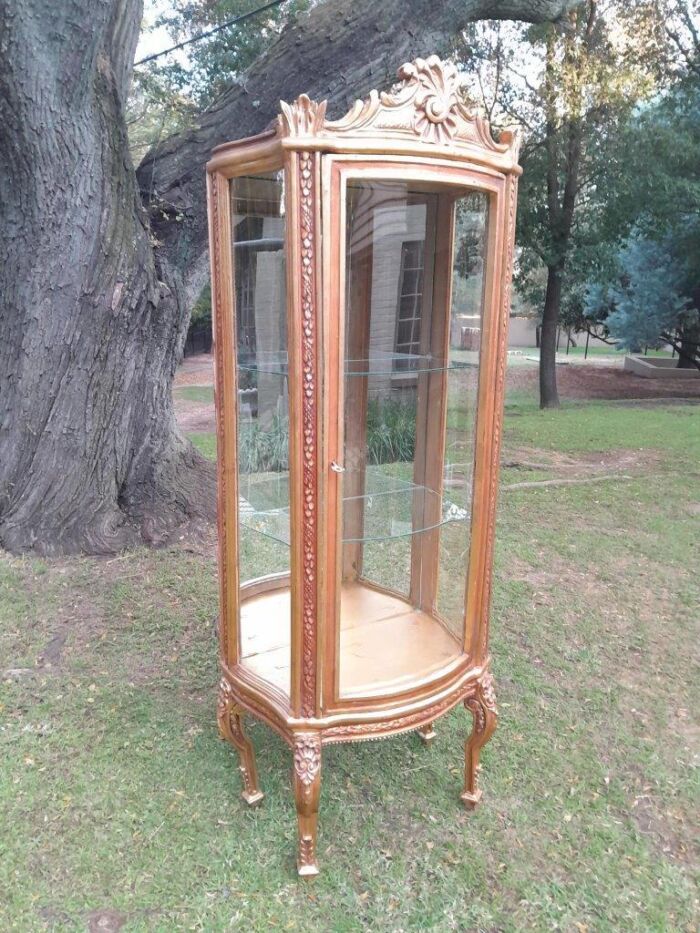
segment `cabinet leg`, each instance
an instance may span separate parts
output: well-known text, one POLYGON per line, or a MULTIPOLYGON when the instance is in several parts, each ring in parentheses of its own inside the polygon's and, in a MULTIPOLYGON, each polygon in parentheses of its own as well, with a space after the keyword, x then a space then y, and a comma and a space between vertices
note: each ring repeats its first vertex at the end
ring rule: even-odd
POLYGON ((217 717, 219 729, 222 737, 235 747, 239 755, 239 769, 242 775, 243 785, 242 797, 249 805, 254 806, 260 803, 264 795, 260 790, 253 746, 243 730, 242 721, 243 710, 235 701, 229 682, 223 677, 220 683, 217 711, 217 717))
POLYGON ((418 729, 417 733, 423 745, 429 748, 435 738, 436 734, 434 730, 434 723, 430 722, 418 729))
POLYGON ((297 733, 294 742, 294 790, 298 821, 298 857, 297 864, 299 877, 311 877, 317 875, 319 871, 317 861, 317 827, 321 780, 321 739, 316 733, 297 733))
POLYGON ((473 808, 480 801, 482 793, 477 784, 477 773, 481 749, 491 737, 497 722, 497 709, 492 675, 487 671, 477 685, 476 692, 465 700, 465 707, 473 714, 473 729, 465 745, 465 783, 461 798, 466 807, 473 808))

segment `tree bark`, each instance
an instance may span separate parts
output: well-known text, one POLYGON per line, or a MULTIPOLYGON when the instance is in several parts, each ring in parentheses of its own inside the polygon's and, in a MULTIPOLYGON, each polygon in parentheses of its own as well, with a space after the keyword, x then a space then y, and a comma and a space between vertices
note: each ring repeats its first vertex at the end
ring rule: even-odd
MULTIPOLYGON (((542 322, 540 357, 540 408, 555 408, 560 406, 557 386, 556 361, 557 326, 560 318, 563 277, 570 242, 578 192, 583 136, 583 90, 579 83, 575 95, 569 92, 566 102, 567 112, 563 120, 559 120, 558 112, 561 105, 562 89, 558 84, 557 46, 554 29, 547 38, 545 62, 545 138, 547 157, 547 215, 551 245, 542 322), (559 175, 563 164, 563 180, 559 175)), ((575 44, 574 35, 580 17, 585 16, 582 40, 583 55, 588 55, 597 13, 597 0, 589 0, 585 9, 572 11, 569 17, 571 31, 563 37, 564 56, 571 73, 575 73, 578 66, 577 56, 582 54, 575 44)))
POLYGON ((141 0, 63 0, 6 0, 0 6, 0 119, 4 128, 0 138, 0 266, 3 270, 0 357, 0 544, 14 551, 107 553, 142 540, 156 542, 191 513, 213 514, 214 474, 177 430, 174 420, 171 385, 188 315, 177 276, 158 266, 129 158, 123 109, 142 11, 141 0))
POLYGON ((551 266, 548 269, 546 290, 541 327, 539 379, 540 385, 540 408, 557 408, 560 404, 558 393, 556 375, 556 350, 557 328, 560 312, 562 289, 562 278, 561 267, 551 266))
POLYGON ((680 334, 680 344, 678 352, 678 361, 677 368, 686 369, 700 368, 700 326, 687 327, 682 330, 680 334))
POLYGON ((207 278, 204 165, 214 144, 261 130, 276 112, 279 97, 290 99, 302 91, 327 97, 342 110, 351 97, 391 82, 400 61, 446 48, 452 34, 472 19, 495 16, 539 21, 560 16, 573 0, 469 0, 390 2, 326 0, 290 26, 255 65, 203 115, 196 128, 163 144, 143 162, 138 179, 151 216, 144 211, 128 151, 124 109, 143 0, 0 0, 0 195, 1 341, 0 346, 0 544, 13 551, 107 553, 141 541, 159 543, 188 516, 214 514, 214 472, 176 430, 170 389, 184 342, 191 304, 207 278))

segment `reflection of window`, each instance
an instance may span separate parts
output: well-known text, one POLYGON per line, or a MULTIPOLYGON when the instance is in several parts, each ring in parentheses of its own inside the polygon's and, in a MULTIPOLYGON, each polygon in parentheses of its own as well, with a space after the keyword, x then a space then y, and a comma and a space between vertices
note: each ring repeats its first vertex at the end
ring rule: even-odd
POLYGON ((235 233, 236 246, 235 253, 235 277, 237 320, 237 343, 239 348, 254 353, 256 346, 255 317, 255 299, 256 271, 258 252, 252 246, 251 241, 260 240, 263 232, 263 217, 248 215, 237 226, 235 233))
POLYGON ((395 351, 400 357, 396 359, 394 368, 399 371, 410 368, 410 359, 401 356, 420 353, 421 320, 424 265, 424 240, 413 240, 402 243, 398 299, 395 351))

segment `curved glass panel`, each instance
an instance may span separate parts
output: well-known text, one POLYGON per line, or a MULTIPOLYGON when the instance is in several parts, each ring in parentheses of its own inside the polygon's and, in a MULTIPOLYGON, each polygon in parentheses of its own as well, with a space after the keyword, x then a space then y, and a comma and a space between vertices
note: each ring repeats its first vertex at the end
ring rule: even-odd
POLYGON ((242 663, 289 695, 291 618, 289 592, 290 553, 287 541, 265 533, 250 517, 273 500, 277 509, 289 510, 289 472, 288 449, 289 425, 288 383, 286 370, 268 368, 265 360, 287 358, 284 186, 282 171, 232 179, 230 185, 236 333, 237 399, 237 456, 239 507, 240 651, 242 663))
POLYGON ((394 691, 449 664, 463 653, 466 581, 469 555, 474 441, 488 201, 485 195, 445 186, 362 180, 348 184, 346 205, 344 375, 344 433, 340 573, 339 696, 371 695, 394 691))

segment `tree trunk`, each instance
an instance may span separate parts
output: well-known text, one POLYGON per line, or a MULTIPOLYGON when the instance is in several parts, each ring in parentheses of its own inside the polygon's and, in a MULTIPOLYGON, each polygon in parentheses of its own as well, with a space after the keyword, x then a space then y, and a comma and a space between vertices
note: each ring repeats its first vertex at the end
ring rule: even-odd
POLYGON ((677 368, 686 369, 700 368, 700 326, 687 327, 682 330, 679 338, 680 342, 677 368))
POLYGON ((199 127, 162 145, 144 163, 139 180, 149 206, 154 195, 153 228, 142 208, 128 149, 123 111, 141 16, 141 0, 0 0, 0 196, 1 341, 0 346, 0 544, 11 550, 111 552, 139 541, 160 542, 189 515, 214 513, 214 473, 176 429, 171 396, 172 379, 182 351, 192 301, 207 278, 204 165, 215 143, 260 130, 277 111, 277 101, 307 90, 345 106, 349 97, 390 81, 402 59, 446 48, 449 37, 471 19, 495 16, 542 20, 560 15, 573 0, 470 0, 391 2, 325 0, 291 26, 225 96, 201 116, 199 127), (154 235, 163 242, 154 252, 154 235))
POLYGON ((191 513, 213 513, 214 474, 176 429, 170 389, 188 315, 177 278, 158 268, 129 158, 123 108, 142 13, 141 0, 63 0, 4 0, 0 7, 3 53, 0 62, 1 176, 0 266, 3 270, 0 357, 0 544, 13 551, 33 548, 39 552, 109 552, 140 540, 157 541, 191 513))
POLYGON ((560 404, 558 394, 556 375, 556 342, 562 290, 562 276, 560 267, 554 266, 549 266, 541 329, 540 344, 540 364, 539 368, 540 386, 540 408, 557 408, 560 404))

